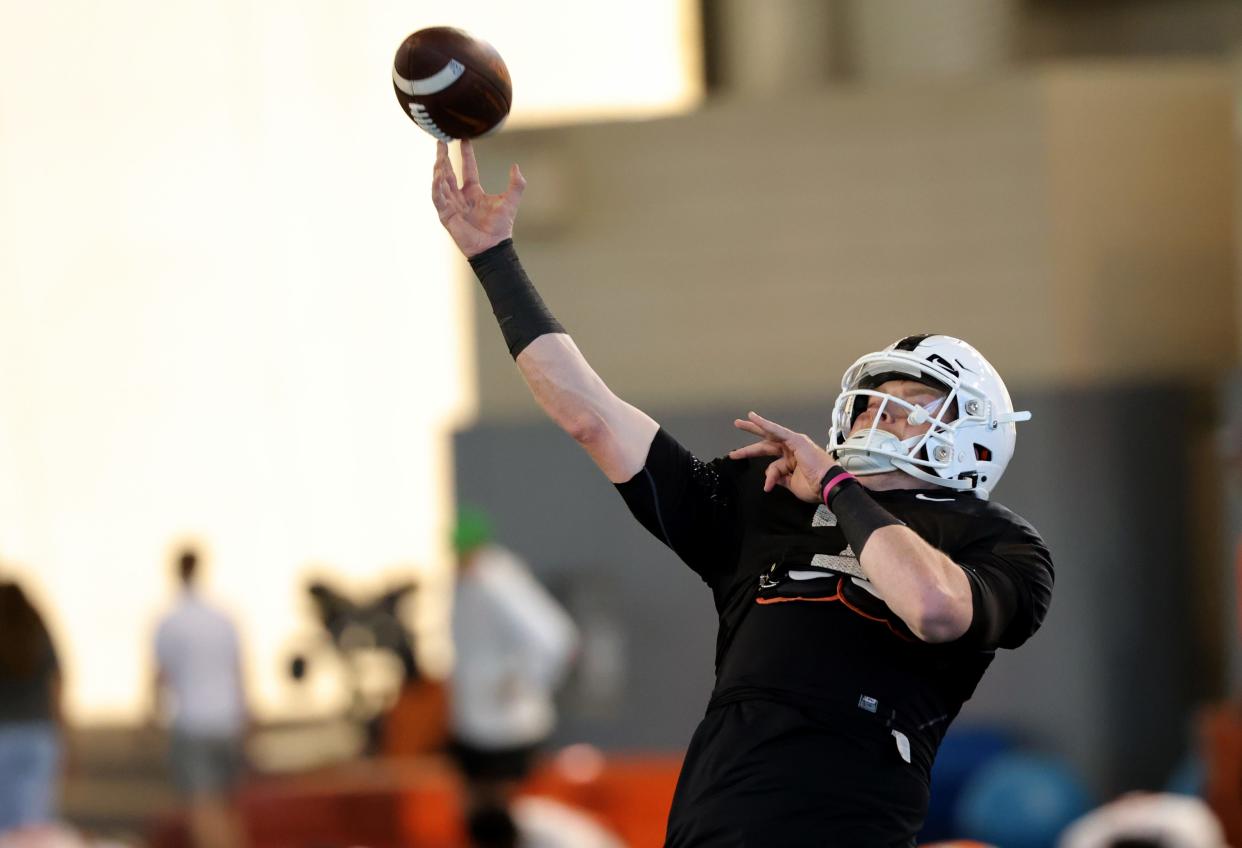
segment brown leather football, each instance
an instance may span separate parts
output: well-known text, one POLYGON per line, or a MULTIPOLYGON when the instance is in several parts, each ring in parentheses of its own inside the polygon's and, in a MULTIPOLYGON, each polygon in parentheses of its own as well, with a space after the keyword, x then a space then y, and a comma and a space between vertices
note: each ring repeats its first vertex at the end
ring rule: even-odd
POLYGON ((498 52, 489 44, 452 27, 433 27, 417 31, 408 36, 398 48, 394 61, 392 77, 397 98, 403 109, 419 127, 442 141, 475 138, 497 130, 508 115, 512 97, 512 86, 508 71, 498 52))

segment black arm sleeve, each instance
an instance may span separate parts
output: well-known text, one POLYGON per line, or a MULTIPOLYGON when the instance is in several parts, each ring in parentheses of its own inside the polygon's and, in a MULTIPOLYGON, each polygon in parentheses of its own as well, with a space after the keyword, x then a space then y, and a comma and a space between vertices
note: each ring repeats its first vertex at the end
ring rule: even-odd
POLYGON ((534 287, 519 261, 511 239, 506 239, 497 245, 470 258, 469 261, 487 296, 510 353, 515 359, 522 350, 539 336, 549 333, 565 333, 564 329, 551 313, 534 287))
POLYGON ((662 427, 654 437, 644 467, 630 480, 615 486, 632 513, 645 528, 666 545, 709 584, 735 564, 740 531, 737 519, 737 478, 745 462, 720 459, 705 463, 693 455, 662 427))
MULTIPOLYGON (((841 529, 856 556, 861 557, 867 542, 873 532, 884 527, 895 525, 904 526, 904 522, 900 521, 876 502, 865 488, 855 480, 850 480, 847 484, 840 486, 832 496, 829 507, 837 517, 841 529)), ((834 475, 835 468, 829 471, 825 476, 834 475)))
POLYGON ((961 641, 982 648, 1017 648, 1037 631, 1049 608, 1054 578, 1053 566, 1048 550, 1034 529, 1024 523, 1010 525, 1001 536, 970 548, 953 558, 967 573, 971 586, 973 610, 972 623, 961 641))

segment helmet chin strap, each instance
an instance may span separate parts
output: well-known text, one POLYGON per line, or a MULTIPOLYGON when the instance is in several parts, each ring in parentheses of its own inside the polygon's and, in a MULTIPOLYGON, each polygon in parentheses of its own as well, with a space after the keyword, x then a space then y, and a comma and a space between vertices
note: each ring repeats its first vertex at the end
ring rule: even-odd
POLYGON ((938 476, 905 460, 894 460, 895 468, 917 479, 942 487, 960 491, 971 490, 975 486, 971 481, 963 479, 947 479, 938 476))
POLYGON ((839 464, 845 470, 857 476, 864 476, 890 472, 896 470, 892 457, 874 452, 885 451, 895 453, 902 450, 903 444, 897 437, 884 431, 876 431, 875 433, 865 432, 851 436, 841 445, 835 449, 839 464))
POLYGON ((867 476, 897 471, 901 471, 919 480, 939 486, 956 490, 969 490, 973 486, 969 481, 945 479, 904 459, 876 453, 876 451, 885 451, 889 453, 906 453, 913 448, 923 439, 919 435, 903 441, 885 431, 877 430, 874 434, 867 432, 856 434, 835 449, 840 467, 856 476, 867 476))

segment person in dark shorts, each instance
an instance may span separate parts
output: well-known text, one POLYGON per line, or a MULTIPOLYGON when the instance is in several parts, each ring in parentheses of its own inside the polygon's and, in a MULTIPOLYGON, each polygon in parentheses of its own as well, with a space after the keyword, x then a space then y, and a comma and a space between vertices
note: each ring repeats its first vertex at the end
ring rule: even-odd
POLYGON ((244 742, 250 720, 241 664, 241 644, 233 617, 207 599, 199 589, 200 559, 196 550, 187 547, 175 557, 174 570, 180 589, 176 602, 161 619, 155 633, 155 677, 153 689, 153 722, 171 721, 169 751, 173 782, 187 801, 187 819, 192 843, 197 846, 240 848, 247 843, 246 831, 234 798, 245 773, 244 742))
POLYGON ((511 233, 525 182, 515 164, 503 195, 487 195, 480 185, 472 145, 463 141, 460 185, 442 143, 438 149, 431 193, 440 219, 477 274, 520 371, 545 412, 583 447, 617 489, 634 516, 699 575, 711 590, 719 618, 714 689, 705 715, 691 740, 670 811, 666 846, 913 846, 926 812, 931 764, 945 731, 1000 648, 1017 648, 1037 630, 1047 612, 1054 578, 1050 554, 1031 524, 989 499, 1014 451, 1018 413, 1000 377, 978 351, 959 339, 941 335, 912 335, 859 359, 844 373, 826 448, 753 412, 734 424, 759 440, 712 462, 700 460, 644 413, 611 393, 537 294, 517 259, 511 233))
POLYGON ((539 583, 516 553, 492 542, 488 516, 476 509, 462 506, 451 539, 458 560, 450 625, 456 658, 450 680, 450 751, 464 778, 467 831, 475 848, 512 848, 520 843, 519 831, 509 812, 518 787, 530 772, 535 756, 554 728, 556 715, 553 694, 566 675, 577 646, 577 630, 566 611, 539 583))

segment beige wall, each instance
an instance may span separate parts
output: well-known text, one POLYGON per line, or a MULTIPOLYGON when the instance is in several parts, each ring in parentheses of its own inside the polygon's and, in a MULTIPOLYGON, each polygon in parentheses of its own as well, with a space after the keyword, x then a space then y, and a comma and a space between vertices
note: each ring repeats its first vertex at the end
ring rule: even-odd
POLYGON ((1237 356, 1233 239, 1234 180, 1231 81, 1225 65, 1167 63, 1149 66, 1104 65, 1055 68, 1043 75, 1053 235, 1050 255, 1054 272, 1055 334, 1060 355, 1051 379, 1079 381, 1155 376, 1219 375, 1237 356))
MULTIPOLYGON (((607 382, 631 401, 654 409, 732 403, 741 411, 767 400, 833 397, 839 374, 852 358, 907 333, 930 330, 961 335, 981 348, 1014 385, 1215 374, 1235 358, 1230 87, 1227 68, 1208 64, 1051 66, 1029 75, 990 82, 830 89, 784 101, 718 100, 688 117, 640 123, 604 124, 504 134, 481 145, 485 186, 500 189, 509 160, 521 161, 530 183, 518 229, 518 249, 544 296, 607 382)), ((480 411, 488 419, 536 415, 480 297, 478 320, 480 411)))

